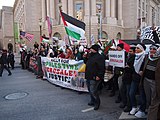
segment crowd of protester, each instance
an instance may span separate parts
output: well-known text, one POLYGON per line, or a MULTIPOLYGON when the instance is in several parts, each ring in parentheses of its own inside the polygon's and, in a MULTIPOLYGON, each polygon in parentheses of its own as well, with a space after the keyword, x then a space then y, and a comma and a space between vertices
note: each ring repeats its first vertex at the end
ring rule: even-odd
MULTIPOLYGON (((126 112, 129 112, 130 115, 133 115, 139 118, 146 116, 148 110, 148 119, 152 118, 154 114, 155 120, 156 120, 158 116, 159 107, 160 99, 160 95, 159 97, 160 92, 159 87, 160 89, 159 82, 159 75, 157 75, 157 72, 159 72, 159 68, 160 56, 158 52, 159 52, 160 48, 159 44, 153 44, 150 46, 150 50, 148 54, 145 53, 146 46, 144 44, 140 43, 136 45, 131 45, 128 53, 124 50, 124 46, 123 43, 119 43, 121 44, 118 44, 116 49, 111 49, 114 50, 121 51, 125 51, 125 61, 126 65, 125 68, 117 67, 115 67, 113 73, 113 77, 107 83, 103 84, 104 82, 100 82, 103 83, 98 85, 102 85, 106 87, 111 91, 109 95, 111 97, 115 96, 116 91, 118 91, 117 99, 114 101, 117 103, 121 103, 119 107, 123 109, 125 113, 126 112)), ((39 45, 35 42, 33 50, 27 52, 26 49, 22 49, 21 54, 21 59, 22 69, 28 69, 30 61, 29 63, 30 58, 35 58, 35 60, 37 60, 38 67, 37 69, 37 73, 34 73, 38 76, 35 78, 43 78, 43 74, 41 66, 41 57, 48 57, 52 58, 56 57, 60 58, 80 60, 84 60, 85 63, 86 58, 92 56, 90 53, 91 49, 84 46, 71 46, 65 45, 67 46, 58 48, 57 46, 51 45, 47 43, 42 43, 39 45)), ((98 51, 102 57, 106 60, 108 55, 104 55, 99 45, 98 44, 99 48, 98 51)), ((92 101, 87 104, 89 105, 93 105, 92 101)), ((99 109, 99 103, 97 108, 97 105, 95 109, 95 110, 99 109)), ((91 98, 93 97, 93 93, 91 93, 91 98)), ((103 81, 104 77, 100 77, 103 79, 100 81, 103 81)), ((90 48, 94 48, 93 46, 90 48)), ((110 65, 108 68, 111 67, 110 65)), ((98 99, 99 101, 99 96, 98 99)))
MULTIPOLYGON (((141 118, 147 116, 148 120, 160 120, 160 74, 159 76, 160 70, 160 47, 158 35, 156 33, 153 29, 154 34, 153 35, 155 43, 150 46, 149 54, 145 52, 146 47, 143 43, 139 43, 136 45, 130 45, 130 49, 128 53, 124 50, 124 44, 122 43, 118 44, 116 48, 111 50, 124 51, 125 53, 125 68, 119 67, 108 66, 107 69, 113 71, 113 76, 106 84, 104 81, 104 74, 105 68, 101 65, 106 63, 103 61, 100 65, 98 61, 108 59, 108 54, 104 54, 100 44, 93 45, 89 48, 79 45, 75 46, 71 46, 67 45, 62 47, 55 45, 47 43, 40 43, 40 46, 37 42, 33 45, 33 49, 28 50, 23 46, 20 51, 21 55, 21 59, 20 63, 22 67, 22 69, 26 69, 31 70, 31 67, 33 67, 32 71, 33 71, 37 79, 43 79, 43 74, 41 62, 41 57, 47 57, 52 58, 56 57, 65 59, 84 60, 87 66, 86 71, 87 86, 91 97, 91 101, 87 104, 93 106, 95 110, 98 110, 100 105, 100 99, 98 93, 98 91, 102 89, 102 86, 107 88, 110 92, 109 96, 111 97, 115 96, 118 90, 115 102, 117 103, 121 103, 119 107, 123 109, 124 112, 129 112, 130 115, 134 115, 138 118, 141 118), (36 62, 37 66, 31 66, 31 61, 36 62), (93 76, 94 73, 98 76, 93 76), (94 83, 94 88, 91 83, 94 83), (92 57, 95 55, 97 58, 92 57), (94 66, 100 66, 96 68, 94 66), (103 69, 98 69, 101 67, 103 69)), ((14 55, 12 51, 2 50, 0 60, 0 77, 2 77, 4 67, 8 72, 8 76, 12 74, 9 68, 14 69, 14 55)))

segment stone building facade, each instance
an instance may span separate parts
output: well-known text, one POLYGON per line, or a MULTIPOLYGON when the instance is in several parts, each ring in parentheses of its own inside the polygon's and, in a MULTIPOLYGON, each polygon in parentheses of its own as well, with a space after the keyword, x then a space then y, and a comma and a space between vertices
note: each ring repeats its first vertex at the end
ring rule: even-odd
POLYGON ((41 0, 15 0, 14 6, 13 7, 14 19, 14 23, 18 25, 18 29, 19 31, 23 31, 31 34, 34 34, 34 40, 30 42, 24 38, 19 41, 23 44, 26 44, 28 47, 28 49, 33 47, 33 45, 35 41, 39 42, 40 40, 40 35, 39 20, 41 17, 42 10, 41 9, 41 0))
POLYGON ((3 6, 1 10, 0 11, 0 49, 8 49, 8 44, 12 44, 12 45, 14 49, 15 44, 14 40, 13 25, 13 8, 11 7, 3 6))
MULTIPOLYGON (((40 34, 46 34, 48 37, 48 28, 46 20, 46 15, 52 19, 52 36, 58 37, 59 39, 63 39, 67 36, 59 13, 59 9, 60 9, 67 14, 76 18, 86 23, 86 32, 85 36, 89 44, 92 34, 95 39, 137 39, 137 31, 141 30, 143 27, 154 24, 159 26, 160 22, 160 0, 33 0, 15 0, 14 9, 13 8, 14 14, 14 22, 17 22, 19 26, 19 29, 33 34, 35 35, 35 41, 39 41, 40 34), (40 26, 42 28, 40 33, 40 26)), ((29 43, 25 43, 32 45, 33 43, 29 43)))
POLYGON ((45 16, 50 16, 53 20, 53 36, 56 36, 63 40, 66 34, 64 28, 61 18, 59 14, 59 7, 64 12, 71 16, 72 16, 78 19, 77 13, 81 10, 81 20, 86 23, 86 37, 88 41, 88 43, 90 43, 91 35, 94 35, 94 38, 97 39, 101 38, 104 39, 137 39, 137 31, 141 30, 142 28, 146 26, 156 24, 154 25, 159 25, 160 21, 160 8, 159 3, 160 5, 160 0, 53 0, 42 0, 42 10, 43 32, 47 33, 46 29, 45 16))

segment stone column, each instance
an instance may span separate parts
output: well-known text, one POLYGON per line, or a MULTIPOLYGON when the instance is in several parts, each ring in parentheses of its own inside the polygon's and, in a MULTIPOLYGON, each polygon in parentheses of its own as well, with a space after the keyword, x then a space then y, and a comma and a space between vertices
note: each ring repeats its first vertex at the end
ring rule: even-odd
POLYGON ((50 17, 53 19, 55 19, 55 9, 56 5, 55 7, 55 1, 54 0, 50 0, 50 17))
POLYGON ((118 0, 118 19, 117 24, 123 26, 122 13, 122 0, 118 0))
POLYGON ((96 8, 95 10, 96 6, 96 0, 92 0, 91 4, 92 16, 95 16, 96 14, 96 8))
POLYGON ((47 16, 50 16, 50 0, 47 0, 47 16))
POLYGON ((117 25, 116 12, 116 4, 115 0, 111 0, 111 18, 108 19, 108 22, 113 25, 117 25))
POLYGON ((111 2, 111 0, 106 0, 106 7, 105 11, 106 13, 106 17, 110 17, 111 7, 110 8, 111 2))
POLYGON ((118 20, 122 20, 122 0, 118 0, 118 20))
POLYGON ((68 0, 68 14, 75 17, 74 14, 73 10, 74 11, 73 5, 74 6, 73 0, 68 0))
POLYGON ((68 2, 67 4, 68 0, 62 0, 62 11, 66 13, 67 13, 67 8, 68 2))
POLYGON ((46 11, 45 6, 45 0, 42 0, 42 21, 46 20, 45 19, 45 15, 46 16, 45 14, 46 13, 45 9, 46 11))
MULTIPOLYGON (((45 23, 46 17, 46 13, 45 0, 42 0, 42 31, 45 27, 45 23)), ((39 19, 40 19, 40 18, 39 17, 39 19)))
POLYGON ((111 0, 111 17, 115 18, 115 8, 116 4, 115 6, 115 0, 111 0))

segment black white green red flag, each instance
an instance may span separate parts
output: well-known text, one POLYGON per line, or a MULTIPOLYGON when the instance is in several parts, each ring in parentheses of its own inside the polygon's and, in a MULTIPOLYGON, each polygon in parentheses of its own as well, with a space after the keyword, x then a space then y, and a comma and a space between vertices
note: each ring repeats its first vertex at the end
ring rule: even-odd
POLYGON ((81 40, 79 39, 84 38, 85 34, 85 23, 76 19, 77 18, 74 18, 66 14, 61 11, 60 12, 62 19, 63 22, 65 27, 66 32, 68 35, 69 36, 75 38, 77 40, 81 40))

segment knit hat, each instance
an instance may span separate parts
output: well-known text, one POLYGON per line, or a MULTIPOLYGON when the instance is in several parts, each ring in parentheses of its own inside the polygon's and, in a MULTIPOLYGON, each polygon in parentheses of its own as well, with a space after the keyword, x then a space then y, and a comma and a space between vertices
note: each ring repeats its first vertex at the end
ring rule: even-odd
POLYGON ((123 43, 119 43, 119 44, 116 46, 121 48, 124 49, 124 44, 123 43))
POLYGON ((96 44, 95 44, 93 45, 92 45, 90 49, 93 49, 98 52, 98 51, 100 48, 100 46, 96 44))

